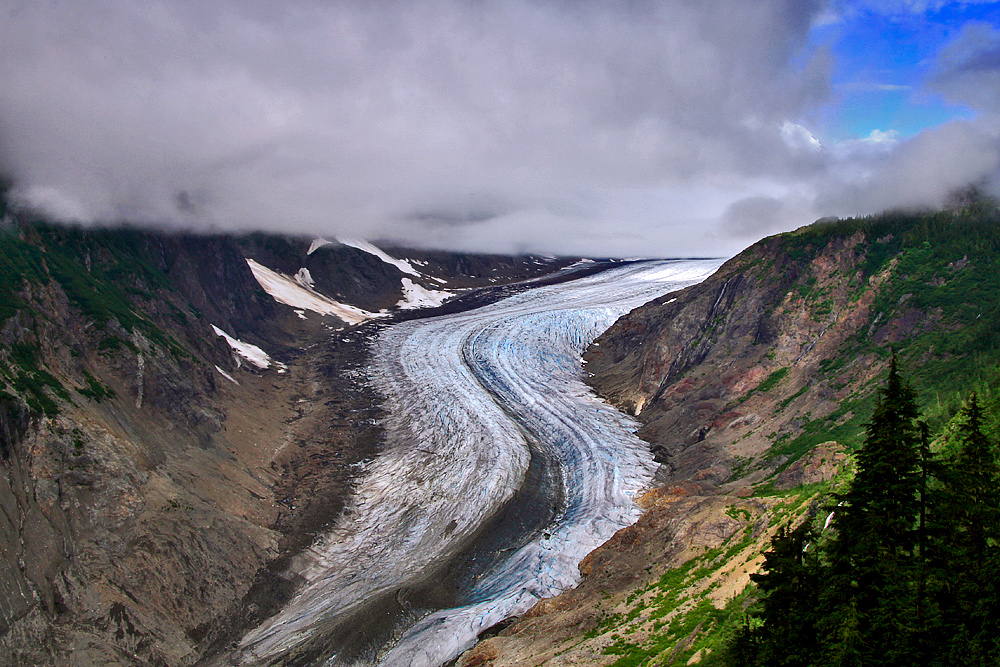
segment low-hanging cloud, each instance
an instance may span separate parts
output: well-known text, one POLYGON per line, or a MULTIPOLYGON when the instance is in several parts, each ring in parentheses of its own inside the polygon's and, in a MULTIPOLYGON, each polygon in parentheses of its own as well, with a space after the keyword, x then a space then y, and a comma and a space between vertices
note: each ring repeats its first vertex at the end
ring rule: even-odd
POLYGON ((970 185, 985 185, 992 190, 1000 167, 1000 136, 974 123, 959 121, 923 132, 877 160, 868 160, 866 165, 870 171, 857 181, 832 182, 817 200, 818 209, 850 214, 894 208, 920 208, 941 206, 956 192, 970 185))
POLYGON ((831 207, 852 209, 851 188, 895 165, 892 157, 845 155, 818 145, 802 124, 829 96, 830 55, 807 45, 810 28, 829 8, 824 0, 762 0, 750 4, 717 0, 608 3, 592 0, 372 2, 310 0, 223 2, 97 0, 91 3, 27 2, 10 6, 0 28, 0 165, 15 176, 19 196, 66 218, 360 236, 479 250, 638 254, 716 253, 736 250, 748 237, 795 225, 790 217, 824 213, 809 206, 811 191, 831 207), (795 202, 768 211, 737 200, 792 196, 795 202))

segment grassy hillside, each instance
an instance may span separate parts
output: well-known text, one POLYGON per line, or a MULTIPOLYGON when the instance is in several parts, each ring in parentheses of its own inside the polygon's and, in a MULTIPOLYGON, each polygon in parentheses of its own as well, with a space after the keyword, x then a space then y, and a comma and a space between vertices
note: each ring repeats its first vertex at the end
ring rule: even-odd
MULTIPOLYGON (((858 383, 859 366, 884 362, 894 348, 916 389, 923 414, 935 431, 954 415, 964 398, 975 390, 988 406, 997 404, 1000 375, 1000 213, 994 204, 982 204, 966 209, 928 214, 891 214, 811 226, 783 238, 785 252, 794 259, 814 257, 835 240, 862 233, 867 240, 859 271, 847 278, 853 304, 871 289, 867 321, 830 356, 822 360, 810 381, 811 386, 825 381, 836 387, 850 385, 852 390, 832 413, 803 424, 802 433, 780 439, 768 454, 773 457, 786 456, 793 460, 820 442, 834 439, 853 449, 860 443, 861 428, 873 408, 872 382, 858 383)), ((813 318, 821 321, 832 309, 831 288, 819 284, 814 273, 806 270, 795 287, 813 318)), ((992 435, 998 435, 994 421, 992 435)))

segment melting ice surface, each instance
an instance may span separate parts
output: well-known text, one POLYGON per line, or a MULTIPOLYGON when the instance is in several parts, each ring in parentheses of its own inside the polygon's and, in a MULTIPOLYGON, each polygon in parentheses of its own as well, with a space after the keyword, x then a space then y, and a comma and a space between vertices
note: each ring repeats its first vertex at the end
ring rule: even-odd
POLYGON ((647 445, 634 436, 635 422, 594 397, 582 381, 580 356, 587 345, 623 313, 658 296, 703 280, 721 265, 721 260, 680 260, 630 264, 568 283, 537 288, 473 311, 397 324, 380 333, 371 377, 387 398, 386 450, 369 465, 350 508, 332 533, 313 544, 297 568, 307 583, 282 611, 246 636, 241 645, 245 661, 268 660, 305 641, 336 617, 351 613, 369 600, 415 581, 466 545, 476 529, 519 490, 531 459, 528 438, 536 451, 554 463, 564 505, 548 529, 497 563, 474 586, 463 607, 436 611, 414 623, 379 659, 382 666, 437 667, 474 644, 481 631, 579 583, 578 563, 584 556, 639 516, 632 498, 649 483, 655 467, 647 445))

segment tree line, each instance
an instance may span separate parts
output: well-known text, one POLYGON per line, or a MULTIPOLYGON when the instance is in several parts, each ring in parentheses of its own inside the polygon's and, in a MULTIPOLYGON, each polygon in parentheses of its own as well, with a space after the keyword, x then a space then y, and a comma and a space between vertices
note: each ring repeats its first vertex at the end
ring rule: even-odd
POLYGON ((729 644, 720 662, 735 667, 883 667, 1000 665, 1000 466, 994 445, 984 433, 983 416, 977 395, 973 395, 941 436, 942 447, 931 452, 927 423, 920 421, 913 388, 900 376, 894 356, 888 378, 882 387, 857 458, 857 472, 849 490, 835 496, 827 519, 832 531, 823 531, 810 516, 796 527, 784 526, 777 531, 759 574, 752 575, 761 597, 729 644))

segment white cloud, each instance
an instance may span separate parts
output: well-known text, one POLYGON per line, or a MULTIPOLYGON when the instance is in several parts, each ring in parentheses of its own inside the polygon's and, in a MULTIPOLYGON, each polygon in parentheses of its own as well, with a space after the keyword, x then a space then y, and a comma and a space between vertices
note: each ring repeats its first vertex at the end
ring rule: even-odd
MULTIPOLYGON (((717 178, 744 179, 799 171, 778 129, 785 118, 796 118, 828 94, 828 58, 823 52, 802 58, 810 25, 826 4, 820 0, 770 0, 736 5, 725 0, 635 3, 432 0, 428 2, 205 2, 100 0, 94 3, 24 3, 0 27, 6 57, 0 63, 0 157, 28 192, 46 191, 78 203, 77 213, 96 219, 130 219, 225 228, 255 227, 365 237, 393 236, 405 240, 468 238, 486 248, 504 244, 558 252, 568 238, 604 239, 619 221, 601 218, 621 191, 671 191, 717 178), (450 233, 433 234, 433 220, 450 221, 450 233), (757 131, 740 122, 750 115, 761 121, 757 131)), ((633 224, 683 225, 685 215, 644 215, 633 224)), ((647 230, 635 226, 625 235, 640 240, 647 230)))
POLYGON ((794 150, 819 151, 823 150, 823 146, 809 130, 802 126, 787 120, 782 124, 781 131, 782 137, 788 147, 794 150))
POLYGON ((975 107, 994 120, 1000 117, 1000 30, 983 23, 974 23, 966 26, 952 43, 947 46, 940 55, 932 82, 935 87, 953 101, 975 107))
POLYGON ((857 152, 842 162, 838 180, 831 180, 823 185, 817 202, 818 210, 841 215, 878 211, 886 208, 939 206, 956 190, 971 184, 995 183, 1000 169, 1000 135, 976 123, 957 121, 923 132, 886 150, 866 153, 857 152))
MULTIPOLYGON (((808 45, 811 27, 832 17, 826 0, 604 2, 543 0, 319 1, 207 0, 203 2, 99 0, 91 3, 23 3, 0 22, 0 165, 16 177, 21 194, 61 216, 102 220, 125 219, 220 229, 252 228, 408 242, 467 249, 624 255, 705 253, 721 247, 733 250, 753 234, 801 224, 826 213, 822 206, 844 210, 909 194, 881 185, 885 197, 867 196, 864 185, 899 171, 913 184, 918 171, 904 166, 908 154, 936 160, 888 133, 847 144, 820 143, 810 115, 830 98, 831 55, 808 45)), ((991 81, 957 67, 941 67, 940 88, 955 97, 974 95, 973 81, 991 81)), ((969 161, 941 159, 967 175, 989 164, 988 140, 969 161)), ((927 146, 950 153, 951 147, 930 137, 927 146)), ((988 127, 974 128, 987 141, 988 127)))

